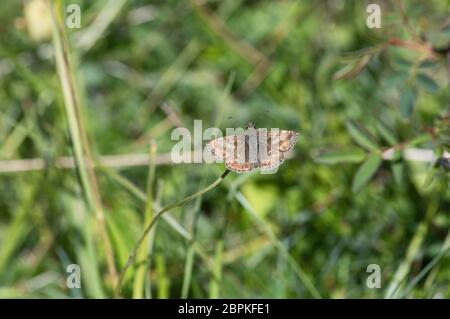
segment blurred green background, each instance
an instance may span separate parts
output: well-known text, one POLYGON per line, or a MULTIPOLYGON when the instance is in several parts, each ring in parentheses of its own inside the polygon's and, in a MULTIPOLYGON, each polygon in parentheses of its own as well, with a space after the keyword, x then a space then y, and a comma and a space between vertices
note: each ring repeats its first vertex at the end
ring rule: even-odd
POLYGON ((127 298, 313 298, 450 298, 450 232, 450 182, 447 161, 434 162, 450 150, 450 111, 446 52, 450 44, 450 1, 258 1, 254 0, 126 1, 9 1, 0 6, 0 297, 95 298, 112 297, 117 278, 144 227, 159 209, 198 191, 216 179, 224 170, 223 164, 173 164, 168 156, 175 142, 170 137, 175 126, 193 130, 194 120, 203 120, 203 127, 244 127, 250 121, 261 127, 276 127, 300 131, 300 138, 289 158, 274 175, 231 173, 223 182, 199 198, 167 213, 158 223, 125 276, 121 296, 127 298), (368 3, 378 3, 381 9, 381 29, 366 26, 368 3), (68 264, 81 265, 81 288, 67 288, 68 264), (65 27, 65 21, 74 16, 64 10, 71 3, 81 7, 81 29, 65 27), (381 287, 372 289, 367 286, 368 264, 380 265, 381 287))

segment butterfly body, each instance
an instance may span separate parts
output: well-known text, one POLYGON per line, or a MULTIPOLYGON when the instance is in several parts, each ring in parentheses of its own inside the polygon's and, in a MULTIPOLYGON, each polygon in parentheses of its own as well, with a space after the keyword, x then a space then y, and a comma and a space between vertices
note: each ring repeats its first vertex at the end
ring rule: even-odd
POLYGON ((292 149, 298 137, 298 133, 294 131, 273 129, 269 130, 265 129, 256 129, 254 125, 250 123, 247 127, 246 131, 242 134, 230 135, 214 139, 208 142, 207 146, 214 157, 225 162, 226 167, 231 170, 239 173, 251 171, 259 167, 261 171, 269 171, 279 166, 284 160, 284 154, 292 149))

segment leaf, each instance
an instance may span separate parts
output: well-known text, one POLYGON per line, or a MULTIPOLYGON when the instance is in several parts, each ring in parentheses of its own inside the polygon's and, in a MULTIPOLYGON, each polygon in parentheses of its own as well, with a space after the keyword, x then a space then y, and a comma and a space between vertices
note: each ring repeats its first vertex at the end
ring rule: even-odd
POLYGON ((432 68, 438 66, 437 62, 436 61, 427 59, 427 60, 422 61, 419 66, 419 68, 425 69, 430 68, 432 68))
POLYGON ((397 138, 389 127, 381 121, 377 121, 376 124, 377 129, 380 134, 391 146, 397 144, 398 142, 397 138))
POLYGON ((364 128, 350 121, 347 121, 346 124, 347 130, 350 135, 355 142, 364 148, 371 151, 378 149, 377 143, 374 139, 370 134, 367 129, 364 128))
POLYGON ((402 69, 409 70, 413 67, 414 63, 415 62, 402 58, 398 57, 393 59, 393 63, 394 67, 396 67, 402 69))
POLYGON ((321 152, 316 156, 314 156, 314 160, 318 163, 331 165, 341 163, 359 163, 365 158, 366 154, 365 152, 358 148, 353 149, 337 150, 328 150, 321 152))
POLYGON ((378 169, 382 161, 381 155, 377 153, 369 156, 366 160, 358 169, 356 173, 353 178, 352 191, 356 193, 366 184, 367 184, 374 175, 378 169))
POLYGON ((391 162, 391 168, 395 182, 400 185, 402 185, 404 180, 404 173, 405 169, 404 167, 404 163, 401 159, 401 152, 397 149, 394 154, 393 158, 391 162))
POLYGON ((370 60, 371 59, 371 55, 369 54, 365 54, 367 55, 364 55, 358 60, 347 65, 338 71, 333 75, 333 79, 335 80, 346 79, 351 78, 357 75, 363 70, 370 60))
POLYGON ((391 167, 395 182, 400 185, 402 185, 404 180, 404 163, 402 162, 391 163, 391 167))
POLYGON ((390 73, 385 76, 382 80, 382 84, 383 88, 390 89, 394 87, 400 86, 408 80, 408 74, 406 74, 401 72, 397 72, 395 73, 390 73))
POLYGON ((438 91, 439 89, 439 87, 435 81, 431 78, 425 74, 419 74, 416 79, 418 85, 426 91, 430 93, 434 93, 438 91))
POLYGON ((430 134, 426 133, 422 134, 421 134, 413 138, 407 143, 409 147, 410 146, 414 146, 429 142, 431 139, 431 138, 430 134))
POLYGON ((437 175, 438 171, 437 167, 433 167, 427 172, 425 180, 423 184, 423 187, 426 188, 430 187, 433 182, 435 179, 437 175))
POLYGON ((414 108, 414 106, 417 95, 415 90, 409 86, 404 89, 404 90, 401 95, 400 100, 400 111, 401 115, 405 118, 410 118, 413 112, 414 108))
POLYGON ((242 192, 246 198, 247 198, 251 205, 260 216, 261 217, 265 217, 274 206, 278 197, 278 193, 276 188, 272 185, 263 185, 251 183, 246 183, 242 188, 242 192))

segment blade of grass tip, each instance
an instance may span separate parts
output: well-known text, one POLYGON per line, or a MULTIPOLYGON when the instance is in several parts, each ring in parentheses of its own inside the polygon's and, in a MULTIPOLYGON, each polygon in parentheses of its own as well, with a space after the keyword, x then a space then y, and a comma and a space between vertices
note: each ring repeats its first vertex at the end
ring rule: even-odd
MULTIPOLYGON (((28 128, 22 123, 26 120, 21 120, 14 123, 14 128, 8 136, 4 140, 4 141, 0 147, 0 153, 2 159, 8 159, 12 158, 16 151, 28 135, 28 128)), ((5 115, 1 114, 2 118, 5 115)))
POLYGON ((234 196, 238 201, 250 215, 254 219, 261 225, 263 230, 269 238, 276 249, 278 249, 281 254, 281 256, 285 258, 296 274, 303 283, 305 287, 314 298, 319 299, 322 297, 315 287, 308 275, 304 272, 297 262, 290 254, 282 243, 277 237, 268 223, 264 220, 255 212, 253 208, 241 192, 234 192, 234 196))
POLYGON ((79 47, 85 52, 91 49, 99 39, 101 39, 108 28, 119 14, 126 3, 126 0, 109 0, 107 4, 103 8, 92 23, 92 24, 88 26, 79 38, 77 42, 79 47))
POLYGON ((108 233, 96 178, 92 163, 90 146, 81 115, 81 109, 79 93, 75 79, 74 69, 71 63, 69 47, 67 39, 64 32, 64 26, 62 13, 62 2, 59 0, 54 2, 54 4, 51 9, 52 17, 53 41, 55 53, 57 71, 62 90, 67 119, 78 170, 83 188, 90 210, 94 212, 96 216, 100 231, 101 240, 104 246, 104 250, 109 274, 114 284, 117 282, 117 274, 114 261, 114 256, 110 239, 108 233))
MULTIPOLYGON (((194 219, 192 232, 193 240, 190 241, 187 251, 184 269, 182 289, 181 294, 181 298, 186 299, 188 296, 192 275, 195 253, 193 243, 195 242, 196 232, 195 230, 199 212, 200 212, 200 206, 202 198, 203 197, 199 196, 196 201, 193 210, 194 219)), ((219 106, 219 111, 216 116, 214 127, 219 127, 221 123, 226 107, 226 99, 229 95, 233 84, 235 79, 235 72, 233 71, 230 75, 223 93, 218 104, 219 106)), ((205 185, 205 175, 201 181, 200 185, 205 185)))
MULTIPOLYGON (((141 264, 136 270, 136 274, 134 279, 133 294, 133 298, 138 299, 142 299, 144 296, 144 285, 146 281, 146 277, 147 269, 149 261, 148 262, 147 256, 149 253, 149 240, 152 235, 153 230, 147 237, 142 246, 137 252, 137 259, 138 261, 147 259, 147 262, 141 264)), ((150 141, 150 146, 149 165, 147 183, 147 198, 145 206, 144 225, 147 225, 153 218, 153 186, 155 171, 156 145, 154 141, 150 141)))
POLYGON ((137 251, 146 237, 149 232, 161 216, 165 213, 172 209, 183 205, 202 195, 215 187, 222 182, 225 177, 231 172, 227 169, 223 174, 212 183, 206 187, 195 193, 187 197, 180 201, 175 202, 167 206, 157 213, 154 217, 150 223, 145 229, 143 233, 139 238, 134 247, 130 255, 126 264, 120 273, 119 280, 116 286, 115 293, 115 297, 119 296, 121 289, 122 282, 125 274, 127 270, 134 261, 137 251))

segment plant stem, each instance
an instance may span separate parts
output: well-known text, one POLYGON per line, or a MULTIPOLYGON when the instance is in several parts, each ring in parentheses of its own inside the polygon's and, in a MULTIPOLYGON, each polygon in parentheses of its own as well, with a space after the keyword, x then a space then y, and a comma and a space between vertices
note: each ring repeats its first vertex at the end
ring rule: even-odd
MULTIPOLYGON (((144 296, 144 287, 146 280, 146 274, 148 266, 150 263, 150 238, 154 236, 155 231, 151 231, 147 239, 142 246, 137 252, 138 260, 146 260, 139 267, 136 271, 136 275, 134 280, 133 293, 133 299, 142 299, 144 296)), ((153 218, 153 184, 155 172, 156 144, 153 140, 150 145, 149 168, 147 183, 147 198, 145 206, 144 219, 145 222, 144 225, 148 224, 153 218)))
POLYGON ((155 215, 148 226, 145 229, 143 233, 138 240, 135 245, 125 265, 120 274, 119 280, 116 287, 114 295, 116 297, 118 297, 121 291, 123 280, 127 270, 131 265, 134 261, 137 250, 138 250, 149 232, 161 216, 172 209, 183 205, 202 195, 210 190, 219 184, 231 171, 227 169, 221 176, 212 183, 206 187, 199 191, 191 195, 180 201, 172 203, 164 208, 155 215))
POLYGON ((106 223, 93 163, 92 154, 85 126, 83 121, 81 101, 79 91, 76 80, 75 71, 71 61, 69 45, 64 30, 62 12, 62 1, 58 1, 51 7, 53 28, 53 39, 55 54, 57 71, 62 90, 71 139, 75 155, 75 160, 89 208, 95 214, 98 224, 102 243, 103 243, 109 273, 114 285, 117 279, 117 274, 114 262, 114 256, 110 239, 108 235, 106 223))

